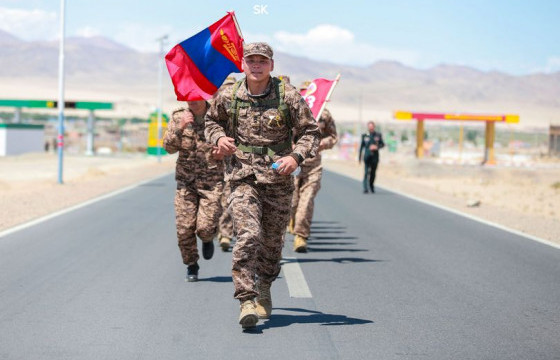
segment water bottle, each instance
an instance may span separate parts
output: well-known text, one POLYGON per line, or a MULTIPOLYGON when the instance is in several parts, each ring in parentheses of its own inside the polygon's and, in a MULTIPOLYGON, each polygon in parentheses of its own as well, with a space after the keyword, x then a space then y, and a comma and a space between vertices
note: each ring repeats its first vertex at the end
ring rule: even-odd
MULTIPOLYGON (((289 175, 295 176, 299 175, 301 171, 301 167, 299 166, 289 175)), ((277 170, 281 162, 274 162, 271 167, 273 170, 277 170)))

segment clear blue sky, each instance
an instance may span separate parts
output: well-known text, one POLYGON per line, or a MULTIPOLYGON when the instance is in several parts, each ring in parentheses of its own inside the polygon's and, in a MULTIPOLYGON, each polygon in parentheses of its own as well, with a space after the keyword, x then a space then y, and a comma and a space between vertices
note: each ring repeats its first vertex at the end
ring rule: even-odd
MULTIPOLYGON (((512 74, 560 71, 560 1, 548 0, 462 0, 412 0, 360 1, 346 0, 337 2, 257 0, 228 2, 219 0, 193 1, 160 0, 156 1, 108 0, 66 0, 67 36, 86 36, 101 35, 144 51, 154 51, 158 48, 154 39, 164 34, 170 34, 170 46, 196 33, 224 15, 227 10, 235 11, 246 41, 268 40, 276 49, 292 54, 339 63, 365 66, 379 60, 396 60, 413 67, 426 68, 443 63, 464 65, 483 70, 497 70, 512 74), (263 4, 265 12, 257 14, 256 7, 263 4)), ((60 2, 56 0, 0 0, 0 28, 26 40, 56 39, 58 32, 58 15, 60 2)))

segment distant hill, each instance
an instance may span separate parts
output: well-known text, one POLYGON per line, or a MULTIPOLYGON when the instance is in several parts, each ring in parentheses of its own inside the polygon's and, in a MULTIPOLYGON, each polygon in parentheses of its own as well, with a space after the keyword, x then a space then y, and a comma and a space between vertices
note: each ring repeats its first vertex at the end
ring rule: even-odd
MULTIPOLYGON (((70 81, 78 79, 111 83, 120 83, 124 82, 141 83, 145 77, 151 77, 156 80, 157 60, 156 54, 144 54, 100 36, 91 38, 67 38, 65 44, 65 62, 66 74, 70 81)), ((58 42, 27 42, 11 37, 7 33, 0 31, 0 41, 3 45, 0 51, 1 64, 0 77, 19 77, 56 78, 58 74, 58 42)))
MULTIPOLYGON (((338 121, 366 120, 372 118, 384 121, 391 121, 391 111, 398 109, 404 110, 509 113, 520 113, 523 125, 545 127, 550 122, 560 122, 560 73, 514 76, 499 72, 486 72, 463 66, 445 64, 424 70, 411 68, 394 61, 378 61, 367 67, 348 66, 312 60, 279 52, 275 56, 275 74, 288 74, 296 86, 303 80, 321 77, 334 78, 338 72, 342 77, 329 106, 338 121), (362 111, 357 110, 361 102, 362 111)), ((117 107, 113 114, 117 116, 144 116, 155 107, 157 96, 158 55, 153 53, 142 53, 103 37, 86 38, 67 38, 66 43, 66 95, 67 99, 115 101, 117 107)), ((58 55, 58 42, 23 41, 6 32, 0 31, 0 98, 53 98, 57 97, 58 55)), ((177 105, 172 86, 166 69, 164 69, 164 99, 167 109, 177 105)))
POLYGON ((0 30, 0 45, 4 46, 5 45, 20 43, 22 41, 21 40, 9 33, 4 31, 0 30))

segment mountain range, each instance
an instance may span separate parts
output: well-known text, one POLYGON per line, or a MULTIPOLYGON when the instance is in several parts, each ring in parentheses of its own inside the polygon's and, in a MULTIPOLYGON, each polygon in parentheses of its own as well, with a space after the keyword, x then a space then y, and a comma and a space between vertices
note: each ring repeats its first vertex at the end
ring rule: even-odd
MULTIPOLYGON (((547 74, 543 73, 516 76, 496 71, 482 71, 465 66, 446 64, 427 69, 417 69, 392 61, 377 61, 366 67, 343 65, 309 59, 278 52, 275 55, 275 74, 289 75, 296 87, 301 81, 320 77, 333 78, 340 72, 341 79, 333 94, 329 107, 337 121, 350 121, 376 119, 380 121, 392 121, 392 111, 399 110, 443 112, 508 113, 518 113, 521 118, 520 126, 547 127, 549 123, 560 123, 560 72, 547 74)), ((103 37, 70 37, 65 40, 65 94, 67 100, 115 102, 115 110, 107 114, 113 116, 146 116, 156 107, 158 96, 158 53, 143 53, 103 37)), ((0 30, 0 99, 56 99, 58 92, 58 42, 21 40, 9 33, 0 30)), ((164 109, 168 111, 177 105, 171 82, 164 65, 163 74, 163 87, 164 109)))

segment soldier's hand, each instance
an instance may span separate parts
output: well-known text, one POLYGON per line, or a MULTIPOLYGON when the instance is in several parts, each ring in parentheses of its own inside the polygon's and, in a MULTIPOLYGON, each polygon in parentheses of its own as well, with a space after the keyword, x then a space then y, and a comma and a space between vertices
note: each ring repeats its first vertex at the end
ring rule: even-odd
POLYGON ((219 161, 224 159, 225 155, 224 154, 220 152, 219 148, 217 146, 213 146, 213 148, 211 152, 212 158, 219 161))
POLYGON ((370 145, 369 147, 370 151, 374 151, 378 149, 377 145, 370 145))
POLYGON ((277 170, 278 173, 282 175, 289 175, 296 169, 298 165, 295 159, 291 156, 285 156, 275 162, 280 163, 280 164, 277 170))
POLYGON ((219 139, 217 144, 218 150, 219 153, 226 156, 231 155, 238 149, 235 145, 235 140, 232 138, 224 136, 219 139))
POLYGON ((319 152, 323 151, 326 147, 325 142, 322 140, 321 140, 318 147, 318 152, 319 152))
POLYGON ((193 114, 189 111, 187 110, 183 110, 179 119, 179 128, 181 129, 185 129, 185 128, 189 123, 193 123, 194 122, 194 118, 193 114))

